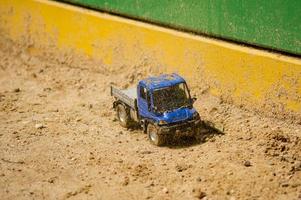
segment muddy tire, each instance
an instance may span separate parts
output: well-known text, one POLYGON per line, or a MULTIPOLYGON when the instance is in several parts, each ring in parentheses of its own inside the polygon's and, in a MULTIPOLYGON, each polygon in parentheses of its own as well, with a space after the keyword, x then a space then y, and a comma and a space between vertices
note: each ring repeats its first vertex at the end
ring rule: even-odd
POLYGON ((130 126, 130 122, 131 122, 130 118, 129 113, 127 110, 126 106, 125 106, 121 104, 119 104, 116 109, 117 119, 118 119, 121 126, 127 128, 131 127, 130 126))
POLYGON ((159 134, 159 130, 155 125, 151 124, 150 123, 147 127, 147 131, 148 137, 150 141, 153 145, 159 146, 163 146, 164 145, 166 141, 165 142, 165 138, 164 136, 159 134))
POLYGON ((200 133, 201 129, 199 127, 195 129, 194 138, 196 141, 197 142, 201 142, 203 138, 201 132, 200 133))

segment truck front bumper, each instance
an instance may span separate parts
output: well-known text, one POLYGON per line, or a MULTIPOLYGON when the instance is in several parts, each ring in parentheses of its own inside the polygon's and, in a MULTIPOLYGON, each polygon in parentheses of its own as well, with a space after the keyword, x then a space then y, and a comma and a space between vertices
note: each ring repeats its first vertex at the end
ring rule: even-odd
POLYGON ((199 119, 195 120, 191 120, 186 122, 182 122, 177 124, 162 126, 160 126, 159 130, 159 134, 164 135, 169 135, 177 137, 184 136, 194 136, 197 134, 201 124, 201 120, 199 119))

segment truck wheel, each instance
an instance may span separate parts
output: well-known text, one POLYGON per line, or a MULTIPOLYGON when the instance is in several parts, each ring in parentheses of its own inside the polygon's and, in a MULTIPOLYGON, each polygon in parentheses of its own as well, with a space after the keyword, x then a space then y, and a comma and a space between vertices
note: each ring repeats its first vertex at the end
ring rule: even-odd
POLYGON ((117 117, 119 121, 120 125, 126 128, 129 128, 130 124, 130 117, 127 111, 126 112, 126 107, 124 105, 120 104, 117 107, 116 112, 117 110, 117 117))
POLYGON ((194 137, 196 141, 197 143, 198 141, 198 143, 202 141, 202 136, 200 132, 200 128, 196 128, 195 130, 194 137))
POLYGON ((159 130, 158 129, 155 125, 151 124, 149 124, 147 128, 147 131, 148 137, 151 143, 157 146, 163 146, 165 143, 165 137, 162 135, 158 134, 159 130))

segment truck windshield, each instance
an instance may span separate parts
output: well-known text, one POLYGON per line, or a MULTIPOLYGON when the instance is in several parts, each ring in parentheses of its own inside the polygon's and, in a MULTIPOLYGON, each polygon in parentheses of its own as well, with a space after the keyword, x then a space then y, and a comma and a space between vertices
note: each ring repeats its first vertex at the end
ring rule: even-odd
POLYGON ((189 100, 190 98, 189 93, 187 87, 185 83, 181 83, 176 85, 168 87, 158 89, 153 91, 153 102, 155 110, 156 111, 161 113, 166 111, 170 111, 181 107, 185 107, 190 106, 190 102, 189 100))

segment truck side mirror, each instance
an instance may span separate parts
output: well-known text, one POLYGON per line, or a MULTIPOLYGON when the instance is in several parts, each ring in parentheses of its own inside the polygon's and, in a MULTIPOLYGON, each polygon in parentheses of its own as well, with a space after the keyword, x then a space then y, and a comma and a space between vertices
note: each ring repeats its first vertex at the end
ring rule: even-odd
POLYGON ((196 97, 192 97, 192 104, 198 99, 196 97))

